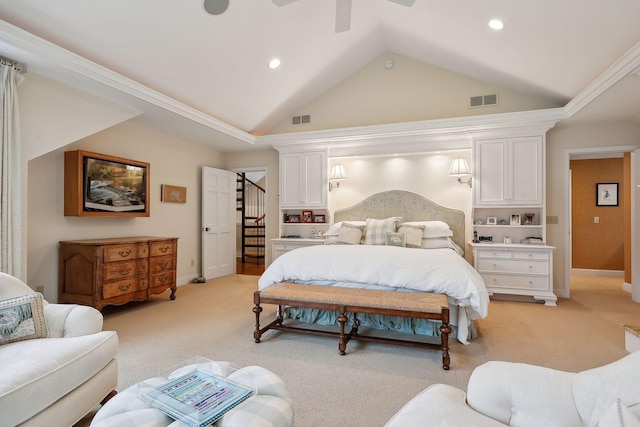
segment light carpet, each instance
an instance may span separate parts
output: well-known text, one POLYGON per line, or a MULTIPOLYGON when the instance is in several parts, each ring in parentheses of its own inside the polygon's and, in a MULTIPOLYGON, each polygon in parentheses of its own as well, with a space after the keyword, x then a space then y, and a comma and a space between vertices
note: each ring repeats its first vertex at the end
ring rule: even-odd
MULTIPOLYGON (((625 355, 623 324, 640 324, 640 305, 632 302, 629 294, 623 291, 621 278, 576 275, 572 281, 572 294, 570 299, 559 299, 557 308, 534 303, 492 300, 488 317, 477 322, 479 336, 467 346, 451 339, 451 371, 441 369, 441 355, 438 351, 371 343, 349 342, 346 356, 338 355, 336 339, 269 331, 258 345, 254 340, 253 292, 257 289, 257 276, 233 275, 199 284, 190 284, 179 287, 176 300, 170 301, 167 293, 153 297, 145 302, 104 308, 104 330, 117 330, 120 342, 118 391, 149 377, 164 375, 194 356, 230 361, 240 366, 260 365, 276 373, 284 380, 291 394, 297 427, 340 425, 359 427, 381 426, 412 397, 432 383, 446 383, 465 390, 472 369, 489 359, 530 363, 568 371, 579 371, 611 362, 625 355)), ((261 324, 271 317, 276 307, 264 305, 261 324)))

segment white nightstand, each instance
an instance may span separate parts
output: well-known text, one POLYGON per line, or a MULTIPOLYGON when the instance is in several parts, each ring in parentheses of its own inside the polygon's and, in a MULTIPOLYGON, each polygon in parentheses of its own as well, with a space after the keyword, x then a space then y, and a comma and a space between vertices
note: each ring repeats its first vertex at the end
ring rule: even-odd
POLYGON ((271 239, 272 247, 272 262, 281 255, 286 252, 299 248, 308 246, 319 245, 324 245, 324 238, 278 238, 276 239, 271 239))

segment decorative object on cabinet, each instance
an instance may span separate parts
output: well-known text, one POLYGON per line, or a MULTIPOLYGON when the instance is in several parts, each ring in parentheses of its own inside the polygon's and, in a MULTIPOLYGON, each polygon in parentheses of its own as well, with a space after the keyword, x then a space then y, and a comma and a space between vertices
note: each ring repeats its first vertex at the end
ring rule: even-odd
POLYGON ((472 185, 472 179, 470 170, 466 158, 458 157, 452 161, 449 171, 448 176, 457 177, 459 184, 467 184, 471 189, 472 185), (463 181, 462 178, 467 176, 469 177, 468 181, 463 181))
POLYGON ((318 223, 324 223, 326 222, 326 218, 324 214, 321 214, 317 215, 313 215, 313 222, 318 223))
POLYGON ((149 192, 149 173, 150 167, 148 163, 79 150, 65 152, 64 191, 64 216, 126 217, 148 217, 150 213, 148 196, 149 192))
POLYGON ((105 305, 120 305, 130 301, 143 301, 153 294, 159 294, 171 288, 170 300, 175 299, 176 283, 177 238, 157 237, 126 237, 122 238, 93 239, 59 242, 59 302, 89 305, 101 310, 105 305))
POLYGON ((329 191, 332 191, 333 187, 339 188, 340 182, 347 179, 345 170, 343 164, 337 164, 332 166, 332 167, 329 179, 329 191))
POLYGON ((521 218, 520 214, 516 213, 512 213, 510 217, 510 225, 514 226, 514 225, 518 226, 521 225, 521 218))
POLYGON ((507 225, 507 223, 506 219, 501 219, 499 222, 500 225, 507 225))
POLYGON ((309 223, 313 222, 313 215, 312 211, 308 210, 304 210, 306 211, 302 211, 302 222, 305 223, 309 223))
POLYGON ((619 194, 619 183, 596 183, 596 206, 618 206, 619 204, 618 198, 619 194))
POLYGON ((161 185, 161 201, 165 202, 182 203, 186 203, 186 196, 187 188, 183 187, 164 184, 161 185))
POLYGON ((524 215, 524 219, 523 224, 526 225, 533 225, 534 223, 535 214, 533 213, 525 213, 524 215))
POLYGON ((497 223, 497 217, 493 216, 489 216, 491 217, 487 217, 487 221, 486 224, 489 225, 496 225, 497 223))

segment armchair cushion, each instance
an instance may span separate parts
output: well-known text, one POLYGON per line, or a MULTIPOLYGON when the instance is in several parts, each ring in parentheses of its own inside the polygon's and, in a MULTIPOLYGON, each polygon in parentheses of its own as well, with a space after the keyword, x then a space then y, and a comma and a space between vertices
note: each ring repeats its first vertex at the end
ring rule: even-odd
POLYGON ((40 293, 32 292, 24 295, 6 299, 0 301, 0 345, 7 344, 12 342, 38 338, 43 338, 48 336, 48 331, 43 310, 43 299, 40 293))

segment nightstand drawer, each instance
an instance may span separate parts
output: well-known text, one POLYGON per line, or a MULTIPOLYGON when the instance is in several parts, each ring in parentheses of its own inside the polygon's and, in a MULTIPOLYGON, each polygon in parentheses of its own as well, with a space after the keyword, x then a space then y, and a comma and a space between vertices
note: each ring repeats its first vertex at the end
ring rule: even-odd
POLYGON ((532 261, 524 260, 520 261, 512 260, 490 259, 480 259, 477 264, 479 273, 490 272, 519 273, 522 274, 532 274, 549 275, 549 266, 547 262, 543 261, 532 261))
POLYGON ((508 275, 492 274, 487 274, 483 273, 482 276, 488 289, 492 290, 492 288, 516 289, 527 290, 537 290, 535 291, 546 290, 549 286, 549 281, 547 276, 508 275))
POLYGON ((477 249, 477 255, 478 259, 483 258, 489 258, 493 259, 495 258, 510 259, 512 256, 512 252, 509 250, 484 249, 477 249))

